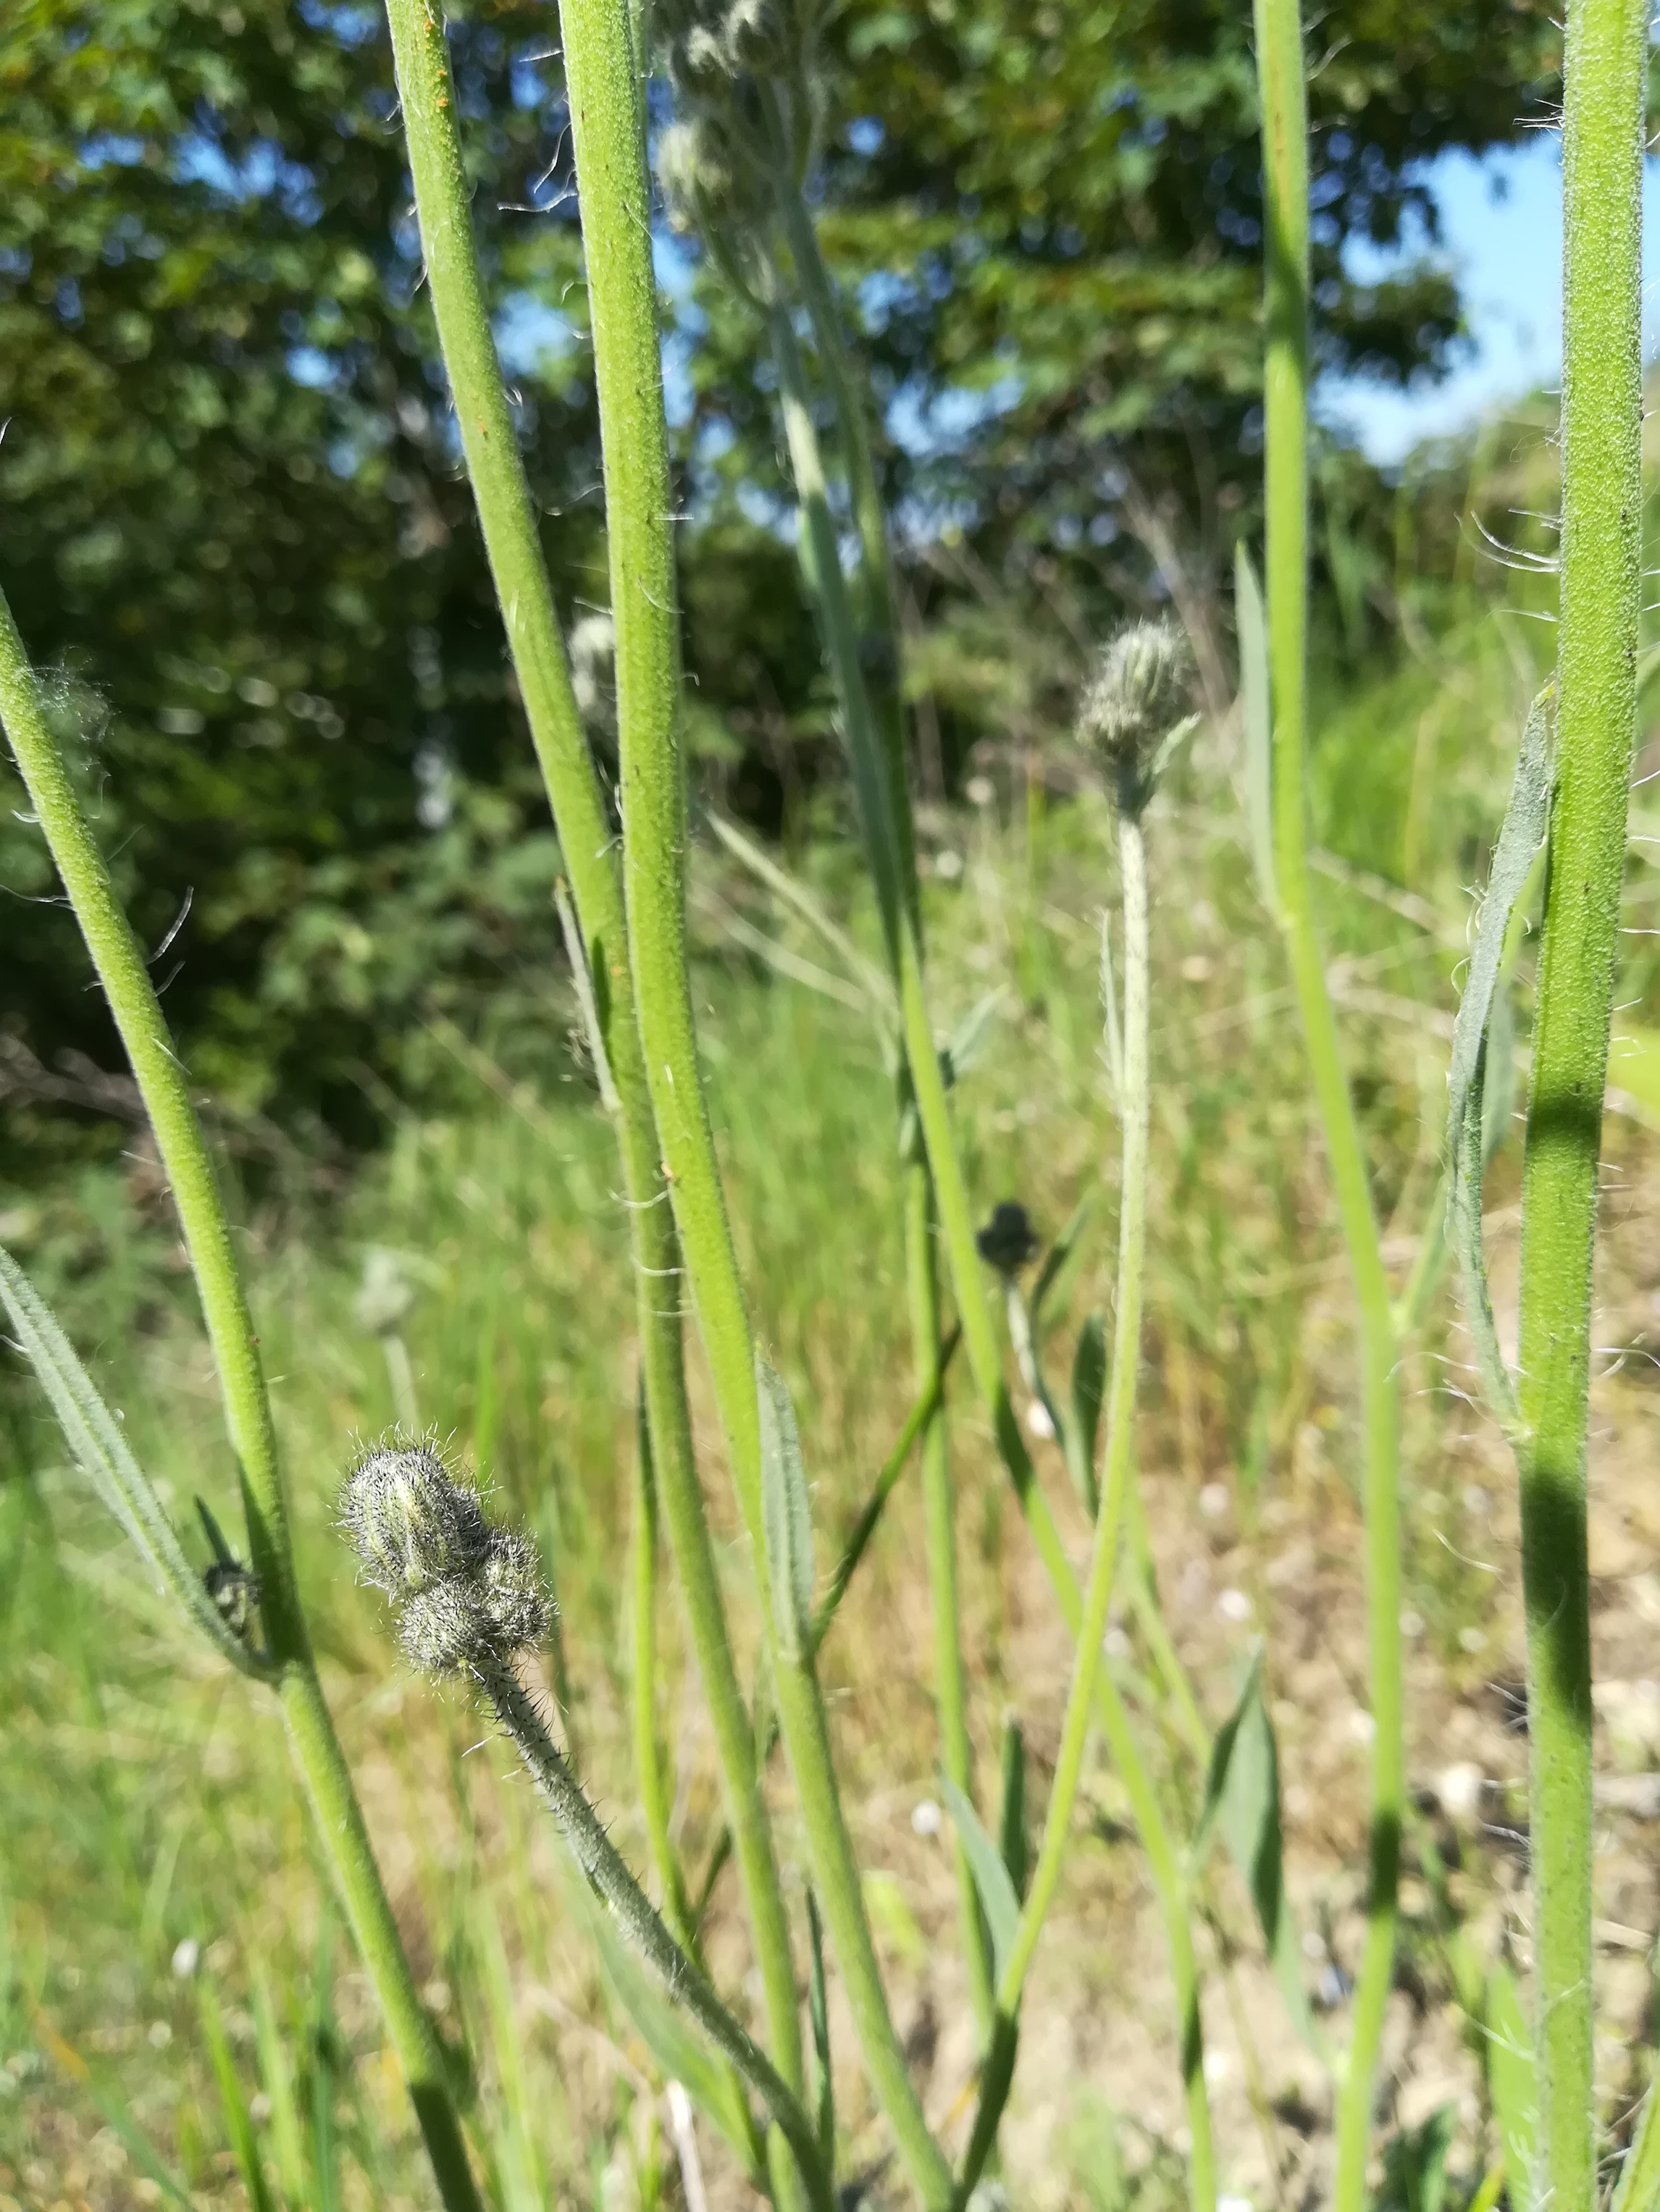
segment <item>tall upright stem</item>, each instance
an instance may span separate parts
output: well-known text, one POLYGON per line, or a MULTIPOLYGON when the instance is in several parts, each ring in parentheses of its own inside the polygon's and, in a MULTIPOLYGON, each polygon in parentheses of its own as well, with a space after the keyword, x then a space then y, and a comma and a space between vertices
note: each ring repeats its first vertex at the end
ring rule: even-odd
MULTIPOLYGON (((624 830, 624 884, 638 1022, 668 1181, 741 1510, 757 1559, 763 1559, 760 1434, 752 1342, 696 1052, 684 943, 686 793, 679 719, 680 675, 669 470, 647 183, 638 125, 635 64, 627 21, 612 0, 564 0, 562 20, 582 222, 606 490, 624 830)), ((812 1668, 781 1667, 768 1628, 783 1732, 804 1812, 813 1869, 872 2081, 918 2195, 930 2206, 947 2201, 950 2173, 929 2133, 891 2026, 841 1810, 812 1668)))
POLYGON ((1644 142, 1647 9, 1636 0, 1571 0, 1565 54, 1562 505, 1557 770, 1536 1000, 1523 1186, 1519 1361, 1522 1550, 1527 1634, 1540 2133, 1535 2197, 1567 2208, 1595 2203, 1593 2021, 1591 1711, 1586 1510, 1589 1359, 1597 1170, 1635 716, 1641 549, 1640 169, 1644 142))
MULTIPOLYGON (((921 969, 921 921, 902 732, 896 727, 880 734, 872 711, 800 358, 788 317, 781 309, 773 318, 772 339, 802 527, 801 560, 815 599, 854 765, 869 864, 876 883, 891 886, 885 902, 891 973, 900 982, 902 939, 921 969)), ((929 1572, 934 1621, 936 1694, 945 1771, 971 1801, 972 1759, 962 1665, 955 1556, 955 1517, 946 1413, 941 1405, 923 1437, 923 1465, 929 1572)), ((924 1387, 939 1360, 940 1321, 932 1172, 925 1151, 906 1170, 906 1266, 913 1347, 919 1387, 924 1387)), ((959 1837, 955 1844, 963 1931, 971 1997, 983 2033, 992 2021, 990 1948, 967 1856, 959 1837)), ((862 520, 867 599, 889 605, 885 541, 879 509, 862 520), (869 532, 879 548, 879 582, 870 573, 869 532)), ((847 378, 836 400, 846 438, 862 437, 862 421, 847 378)), ((798 269, 814 240, 798 194, 786 194, 806 228, 806 243, 796 245, 798 269)), ((890 650, 897 656, 897 633, 885 631, 890 650)), ((820 310, 835 320, 826 290, 820 310)))
POLYGON ((1395 1954, 1403 1773, 1399 1560, 1397 1342, 1378 1230, 1354 1109, 1345 1072, 1311 903, 1306 830, 1306 638, 1308 462, 1308 189, 1306 102, 1298 0, 1256 0, 1256 33, 1262 100, 1266 245, 1266 566, 1273 718, 1274 850, 1280 911, 1356 1300, 1364 1425, 1369 1666, 1372 1734, 1369 1891, 1365 1942, 1356 1987, 1351 2043, 1339 2100, 1335 2212, 1362 2212, 1376 2070, 1395 1954))
POLYGON ((261 1616, 289 1738, 335 1879, 409 2087, 447 2212, 477 2212, 480 2203, 435 2033, 418 1995, 316 1671, 295 1575, 276 1440, 252 1321, 237 1265, 230 1226, 196 1109, 146 966, 46 723, 34 678, 5 598, 0 593, 0 717, 121 1036, 166 1169, 208 1329, 230 1443, 238 1464, 252 1562, 261 1584, 261 1616))
MULTIPOLYGON (((697 1476, 684 1370, 679 1243, 661 1173, 660 1147, 635 1012, 623 890, 611 827, 576 706, 527 483, 513 430, 479 272, 443 24, 424 0, 387 0, 398 78, 430 293, 483 532, 514 665, 570 878, 618 1106, 618 1133, 633 1243, 642 1369, 659 1492, 716 1741, 728 1814, 762 1974, 773 2057, 793 2089, 801 2086, 801 2036, 788 1932, 749 1721, 736 1675, 697 1476)), ((636 168, 642 159, 632 64, 624 55, 616 92, 629 110, 623 126, 636 168)), ((566 35, 573 102, 594 46, 585 20, 566 35)), ((627 46, 627 23, 604 25, 627 46)), ((619 620, 619 693, 624 688, 619 620)), ((629 677, 630 711, 639 686, 629 677)))

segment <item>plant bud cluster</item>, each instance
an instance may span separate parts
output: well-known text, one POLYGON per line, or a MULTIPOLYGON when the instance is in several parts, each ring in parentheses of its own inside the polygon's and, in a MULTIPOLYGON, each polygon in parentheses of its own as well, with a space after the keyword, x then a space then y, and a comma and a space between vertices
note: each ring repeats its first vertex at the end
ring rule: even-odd
POLYGON ((451 1674, 481 1656, 500 1659, 544 1637, 552 1609, 534 1546, 522 1533, 496 1528, 486 1519, 478 1492, 454 1480, 429 1439, 412 1443, 396 1432, 366 1451, 353 1468, 342 1491, 341 1522, 368 1581, 387 1594, 397 1611, 400 1646, 413 1666, 431 1675, 451 1674))
POLYGON ((812 61, 816 10, 811 0, 665 0, 657 21, 678 118, 659 142, 658 173, 672 221, 722 241, 729 254, 739 251, 745 231, 766 222, 774 201, 772 174, 781 162, 799 161, 801 119, 810 125, 818 104, 812 61))
POLYGON ((1076 726, 1079 738, 1116 779, 1121 804, 1138 813, 1152 793, 1164 746, 1187 714, 1193 678, 1193 656, 1184 632, 1174 621, 1165 619, 1131 623, 1103 649, 1095 671, 1080 699, 1076 726))

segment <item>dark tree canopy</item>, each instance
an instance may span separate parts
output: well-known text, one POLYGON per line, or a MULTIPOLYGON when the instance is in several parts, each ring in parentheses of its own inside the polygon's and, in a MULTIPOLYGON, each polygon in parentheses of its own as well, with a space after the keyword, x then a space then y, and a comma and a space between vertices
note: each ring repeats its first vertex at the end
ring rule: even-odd
MULTIPOLYGON (((0 566, 145 942, 158 946, 192 901, 157 969, 198 1075, 228 1099, 362 1127, 365 1074, 398 1074, 410 1027, 465 993, 510 1008, 544 988, 556 854, 521 727, 432 341, 380 16, 373 8, 260 0, 21 0, 0 38, 0 566)), ((1258 181, 1248 8, 1209 1, 849 1, 827 33, 825 229, 887 416, 884 464, 939 650, 921 638, 916 666, 939 673, 954 756, 1001 711, 995 684, 950 686, 973 569, 1014 606, 1060 574, 1090 621, 1146 586, 1147 560, 1124 537, 1125 501, 1150 495, 1202 575, 1250 507, 1259 367, 1258 181), (950 588, 922 589, 947 521, 959 570, 950 588)), ((1426 269, 1370 290, 1343 276, 1345 240, 1396 240, 1411 216, 1434 228, 1421 168, 1438 150, 1505 139, 1548 90, 1558 37, 1542 3, 1433 9, 1417 0, 1347 0, 1312 27, 1321 358, 1399 379, 1435 371, 1456 340, 1459 305, 1448 279, 1426 269)), ((690 519, 683 544, 693 742, 763 814, 829 760, 824 687, 783 532, 771 404, 746 319, 700 276, 670 299, 690 519)), ((479 227, 561 610, 574 624, 605 598, 602 516, 555 14, 544 0, 481 0, 451 27, 479 227)), ((15 1134, 31 1085, 67 1050, 118 1065, 76 938, 9 782, 0 817, 0 880, 8 892, 0 1077, 15 1134)))

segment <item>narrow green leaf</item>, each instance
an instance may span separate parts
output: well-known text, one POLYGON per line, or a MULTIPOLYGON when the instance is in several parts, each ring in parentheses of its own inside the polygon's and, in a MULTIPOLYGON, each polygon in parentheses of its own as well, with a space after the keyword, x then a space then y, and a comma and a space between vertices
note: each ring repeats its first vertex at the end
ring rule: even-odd
POLYGON ((271 2107, 271 2128, 280 2185, 291 2212, 300 2212, 307 2198, 303 2136, 295 2093, 293 2073, 277 2021, 270 1990, 260 1966, 254 1965, 251 1991, 262 2086, 271 2107))
POLYGON ((1080 1238, 1098 1199, 1098 1189, 1093 1187, 1085 1192, 1045 1255, 1035 1278, 1028 1303, 1031 1327, 1035 1334, 1038 1329, 1043 1309, 1079 1246, 1080 1238))
POLYGON ((812 1528, 799 1433, 787 1385, 765 1360, 756 1361, 761 1429, 763 1519, 773 1611, 780 1654, 793 1663, 809 1659, 813 1647, 812 1601, 814 1583, 812 1528))
POLYGON ((1415 2128, 1401 2130, 1383 2148, 1384 2183, 1381 2203, 1393 2212, 1443 2212, 1446 2194, 1446 2161, 1456 2125, 1456 2106, 1446 2102, 1415 2128))
POLYGON ((252 2123, 211 1984, 204 1975, 197 1986, 204 2033, 218 2091, 230 2148, 245 2185, 252 2212, 275 2212, 275 2201, 267 2181, 252 2123))
POLYGON ((1511 2202, 1524 2205, 1531 2202, 1530 2179, 1535 2151, 1539 2106, 1534 2040, 1514 1972, 1502 1960, 1494 1963, 1488 1974, 1483 2027, 1483 2053, 1489 2094, 1504 2148, 1511 2202))
POLYGON ((828 2166, 833 2165, 835 2138, 834 2087, 821 1920, 814 1892, 809 1887, 806 1896, 810 1940, 809 2014, 815 2053, 817 2099, 816 2121, 819 2141, 828 2166))
POLYGON ((1610 2212, 1651 2212, 1660 2197, 1660 2098, 1652 2084, 1644 2100, 1641 2119, 1633 2140, 1622 2165, 1610 2212))
POLYGON ((164 1507, 59 1325, 15 1261, 0 1247, 0 1295, 19 1346, 52 1406, 70 1454, 164 1588, 170 1589, 187 1616, 240 1670, 256 1676, 265 1673, 257 1653, 232 1631, 208 1594, 204 1582, 192 1566, 164 1507))
POLYGON ((1486 1160, 1509 1115, 1510 1068, 1493 1073, 1501 1121, 1485 1110, 1484 1091, 1499 1054, 1510 1060, 1508 1000, 1500 985, 1511 921, 1548 829, 1553 769, 1548 710, 1554 686, 1548 685, 1536 696, 1523 730, 1511 793, 1493 855, 1468 973, 1456 1020, 1449 1073, 1449 1157, 1448 1237, 1459 1265, 1466 1318, 1482 1387, 1495 1414, 1510 1434, 1520 1423, 1515 1389, 1499 1344, 1487 1283, 1482 1233, 1482 1188, 1486 1160))
POLYGON ((1243 742, 1244 797, 1253 863, 1260 895, 1269 913, 1277 913, 1272 821, 1272 724, 1267 623, 1263 597, 1250 554, 1242 540, 1235 549, 1235 614, 1240 664, 1240 700, 1243 742))
POLYGON ((992 1941, 995 1972, 1000 1980, 1016 1938, 1020 1921, 1020 1905, 1006 1860, 986 1832, 967 1796, 947 1776, 940 1776, 943 1795, 968 1858, 992 1941))
POLYGON ((1251 1662, 1239 1699, 1213 1745, 1204 1804, 1195 1840, 1195 1861, 1201 1858, 1213 1826, 1219 1826, 1229 1851, 1252 1898, 1270 1965, 1293 2027, 1304 2043, 1317 2051, 1323 2047, 1303 1982, 1300 1938, 1283 1884, 1283 1847, 1277 1745, 1262 1693, 1262 1656, 1260 1650, 1251 1662))
POLYGON ((1012 1715, 1006 1720, 1001 1747, 1001 1771, 1002 1780, 999 1841, 1000 1853, 1017 1900, 1024 1899, 1029 1871, 1029 1844, 1025 1813, 1025 1753, 1023 1731, 1018 1717, 1012 1715))
POLYGON ((982 995, 958 1024, 941 1054, 942 1072, 948 1087, 970 1069, 980 1055, 993 1020, 1008 994, 1000 984, 982 995))
POLYGON ((1089 1315, 1083 1324, 1075 1349, 1070 1389, 1073 1448, 1068 1457, 1075 1460, 1074 1480, 1079 1485, 1081 1501, 1092 1521, 1098 1510, 1098 1490, 1095 1471, 1099 1420, 1107 1378, 1108 1358, 1104 1316, 1098 1311, 1089 1315))

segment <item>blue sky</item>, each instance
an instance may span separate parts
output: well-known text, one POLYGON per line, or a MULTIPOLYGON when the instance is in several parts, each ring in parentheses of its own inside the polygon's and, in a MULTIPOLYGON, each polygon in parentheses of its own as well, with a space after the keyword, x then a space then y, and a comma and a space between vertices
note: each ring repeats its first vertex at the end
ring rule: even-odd
MULTIPOLYGON (((1432 166, 1428 177, 1443 215, 1438 252, 1462 277, 1475 357, 1441 384, 1404 393, 1354 381, 1325 386, 1320 401, 1328 420, 1347 425, 1374 459, 1389 465, 1399 460, 1423 439, 1461 430, 1504 401, 1556 381, 1560 362, 1561 266, 1560 137, 1541 131, 1481 163, 1462 154, 1448 155, 1432 166)), ((1652 360, 1660 339, 1660 161, 1651 160, 1645 177, 1645 351, 1652 360)), ((1357 276, 1368 276, 1386 265, 1376 254, 1356 254, 1352 264, 1357 276)))

